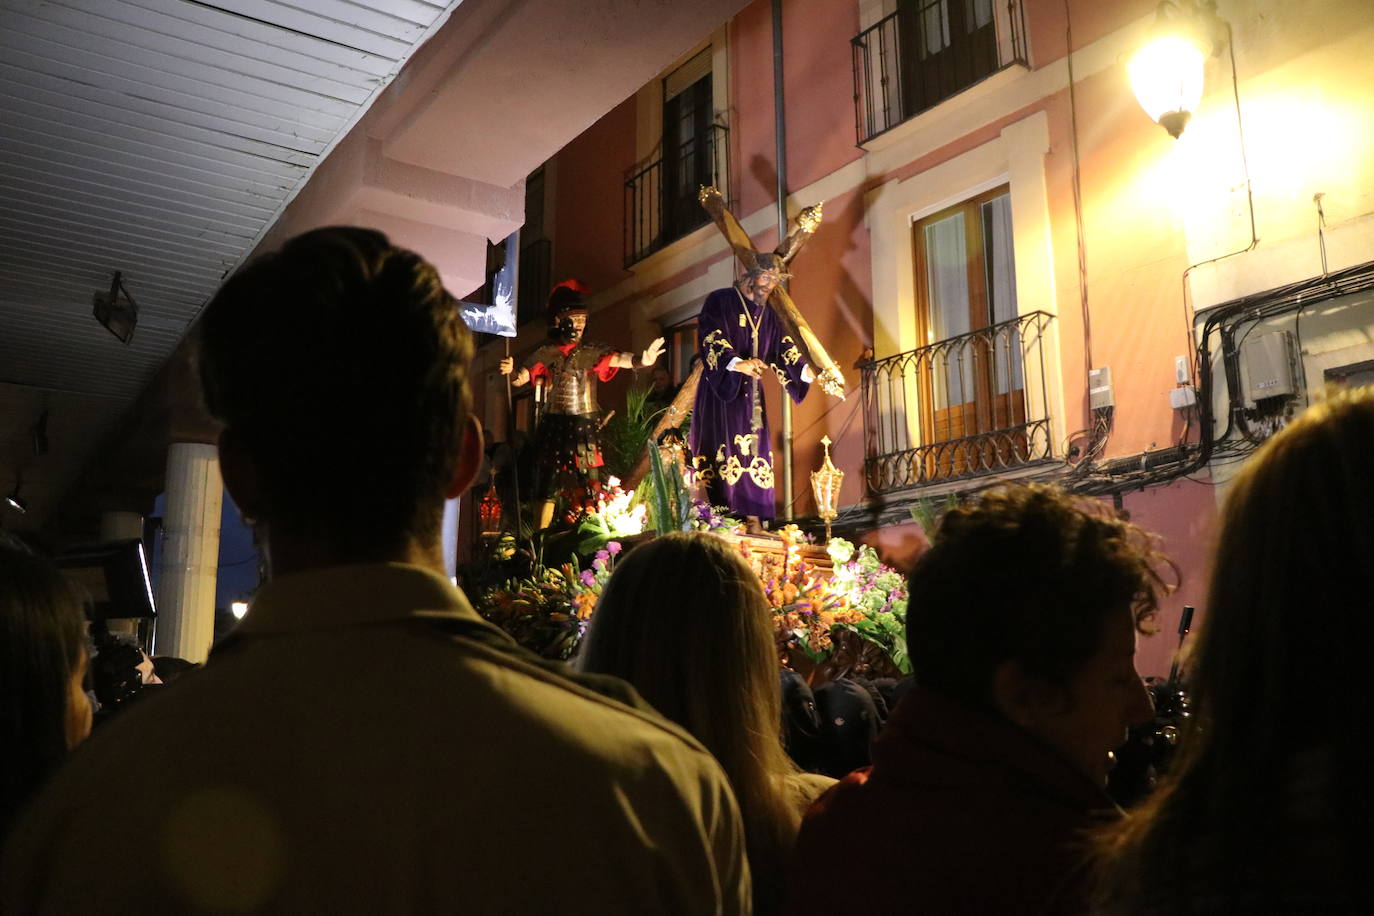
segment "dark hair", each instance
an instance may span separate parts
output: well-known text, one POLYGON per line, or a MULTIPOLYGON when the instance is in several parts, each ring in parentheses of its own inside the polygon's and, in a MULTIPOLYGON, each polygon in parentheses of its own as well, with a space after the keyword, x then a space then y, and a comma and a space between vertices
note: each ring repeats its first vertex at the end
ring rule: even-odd
POLYGON ((1337 904, 1320 912, 1370 911, 1360 856, 1374 813, 1369 777, 1374 761, 1364 728, 1374 714, 1374 689, 1368 680, 1366 655, 1374 637, 1369 568, 1374 552, 1374 483, 1369 462, 1374 450, 1374 388, 1339 393, 1313 406, 1265 444, 1234 480, 1224 508, 1204 618, 1199 625, 1188 681, 1193 717, 1172 770, 1160 789, 1107 843, 1106 893, 1114 912, 1177 912, 1198 892, 1219 903, 1214 912, 1248 910, 1248 900, 1267 912, 1307 909, 1282 895, 1295 891, 1306 901, 1337 904), (1356 898, 1364 905, 1343 910, 1356 898))
POLYGON ((0 755, 0 837, 5 832, 19 808, 68 753, 67 725, 69 684, 84 651, 86 627, 79 595, 56 568, 0 532, 0 719, 0 746, 5 750, 0 755))
POLYGON ((757 899, 771 900, 782 893, 772 884, 782 874, 785 856, 796 833, 800 813, 790 806, 781 780, 797 771, 782 746, 779 659, 768 603, 758 578, 733 546, 715 535, 698 532, 674 532, 633 549, 616 567, 596 608, 577 666, 585 671, 615 675, 628 681, 661 713, 689 731, 714 755, 729 779, 741 809, 757 899))
POLYGON ((1065 688, 1099 646, 1105 621, 1125 608, 1133 611, 1139 631, 1147 632, 1163 584, 1158 567, 1168 564, 1143 530, 1113 516, 1100 502, 1069 494, 1056 487, 1034 484, 999 487, 984 494, 976 502, 952 508, 944 515, 931 548, 920 558, 910 575, 907 624, 908 643, 913 673, 922 686, 983 709, 991 708, 990 690, 995 670, 1006 661, 1016 661, 1027 672, 1052 685, 1065 688))
POLYGON ((474 348, 454 298, 445 290, 435 269, 418 255, 391 245, 384 234, 366 229, 339 227, 311 231, 288 241, 280 251, 261 256, 231 278, 208 305, 200 330, 200 366, 206 406, 251 452, 260 479, 265 517, 276 527, 325 539, 346 559, 369 559, 402 545, 409 537, 430 538, 437 534, 443 497, 457 461, 470 400, 467 372, 474 348))

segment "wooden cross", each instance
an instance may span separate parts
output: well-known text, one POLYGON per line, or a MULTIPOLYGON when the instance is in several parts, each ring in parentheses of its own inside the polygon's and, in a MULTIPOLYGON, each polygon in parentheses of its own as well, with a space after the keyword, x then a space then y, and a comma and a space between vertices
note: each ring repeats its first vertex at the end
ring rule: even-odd
MULTIPOLYGON (((826 394, 845 399, 844 380, 841 371, 809 326, 782 285, 778 285, 770 295, 768 302, 809 363, 816 370, 817 380, 826 394)), ((726 208, 720 192, 715 187, 705 186, 699 190, 699 199, 746 271, 754 272, 759 269, 759 252, 739 223, 726 208)), ((774 251, 775 259, 785 266, 790 263, 818 227, 822 219, 822 204, 816 204, 801 211, 792 230, 774 251)))

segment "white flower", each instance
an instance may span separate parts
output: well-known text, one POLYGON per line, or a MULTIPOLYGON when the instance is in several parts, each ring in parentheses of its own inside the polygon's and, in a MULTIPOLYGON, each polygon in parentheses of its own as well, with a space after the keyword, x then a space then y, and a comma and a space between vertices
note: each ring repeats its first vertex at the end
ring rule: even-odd
POLYGON ((854 552, 854 545, 850 542, 842 538, 832 538, 827 546, 827 551, 833 562, 837 565, 847 562, 852 556, 854 552))

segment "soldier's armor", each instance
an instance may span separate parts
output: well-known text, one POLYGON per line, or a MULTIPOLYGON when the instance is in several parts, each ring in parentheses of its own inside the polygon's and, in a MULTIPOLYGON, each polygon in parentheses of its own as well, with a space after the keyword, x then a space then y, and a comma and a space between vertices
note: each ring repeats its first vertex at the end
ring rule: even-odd
POLYGON ((541 362, 548 370, 551 378, 545 396, 545 408, 546 413, 578 416, 594 416, 600 413, 596 395, 597 379, 593 372, 598 362, 608 354, 618 351, 607 345, 583 340, 566 356, 554 344, 541 347, 530 356, 527 365, 532 366, 541 362))

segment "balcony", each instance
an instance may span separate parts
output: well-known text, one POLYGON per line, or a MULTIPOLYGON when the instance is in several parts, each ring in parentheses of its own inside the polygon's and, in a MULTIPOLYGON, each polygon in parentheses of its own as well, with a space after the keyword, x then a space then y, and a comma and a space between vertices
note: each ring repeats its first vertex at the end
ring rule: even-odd
POLYGON ((967 477, 999 473, 1052 457, 1043 338, 1054 318, 1050 314, 1038 311, 906 352, 860 365, 865 435, 865 477, 870 493, 881 494, 967 477))
POLYGON ((1024 14, 1021 0, 903 0, 896 11, 854 37, 852 45, 857 142, 861 145, 1006 67, 1027 61, 1024 14))
POLYGON ((636 171, 625 183, 624 264, 626 268, 709 222, 709 217, 698 201, 698 189, 704 185, 714 185, 724 190, 724 181, 728 171, 728 129, 716 123, 704 132, 664 154, 662 158, 636 171))

